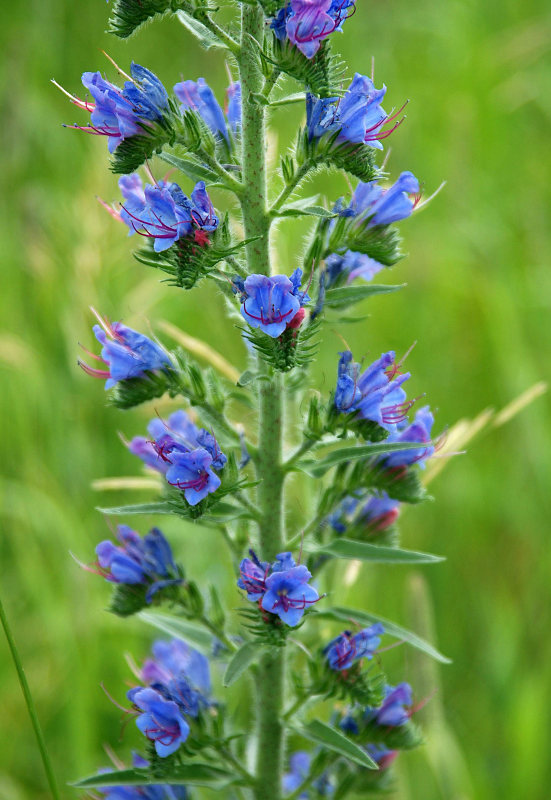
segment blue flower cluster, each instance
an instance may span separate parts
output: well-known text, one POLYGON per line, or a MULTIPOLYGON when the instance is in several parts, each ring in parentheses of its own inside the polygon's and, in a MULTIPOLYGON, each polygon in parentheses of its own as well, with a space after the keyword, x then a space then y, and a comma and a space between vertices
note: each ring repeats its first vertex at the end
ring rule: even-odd
POLYGON ((337 382, 334 399, 335 409, 344 414, 355 413, 358 418, 372 421, 389 431, 394 430, 396 425, 404 420, 413 401, 407 401, 405 391, 401 388, 403 383, 409 379, 410 373, 399 374, 394 352, 390 351, 384 354, 360 374, 360 365, 354 361, 351 351, 340 352, 337 382))
POLYGON ((372 79, 357 72, 343 97, 319 98, 311 94, 306 95, 307 132, 309 140, 319 139, 326 134, 336 134, 336 142, 340 144, 348 143, 353 145, 366 144, 377 149, 382 149, 381 140, 387 138, 402 123, 403 117, 395 123, 402 109, 389 117, 381 106, 387 88, 376 89, 372 79), (390 122, 391 127, 385 127, 390 122))
POLYGON ((170 485, 180 489, 189 505, 194 506, 219 488, 222 482, 214 470, 221 470, 226 463, 227 459, 220 449, 215 437, 207 430, 198 428, 183 410, 177 410, 166 421, 156 417, 149 422, 148 429, 151 439, 143 437, 133 437, 128 446, 130 451, 139 457, 148 466, 163 474, 170 485))
MULTIPOLYGON (((386 226, 405 219, 411 215, 418 202, 420 187, 417 178, 410 172, 405 171, 390 187, 383 189, 377 181, 358 184, 348 207, 343 208, 340 201, 334 209, 341 215, 354 218, 356 226, 368 229, 378 226, 386 226)), ((342 276, 346 276, 346 282, 350 283, 358 277, 368 282, 385 267, 365 254, 348 249, 343 253, 333 253, 326 258, 325 289, 332 287, 342 276)))
MULTIPOLYGON (((106 800, 188 800, 189 796, 187 790, 183 785, 157 784, 143 786, 122 786, 104 787, 97 789, 106 800)), ((145 769, 149 767, 149 762, 134 752, 132 760, 132 766, 136 768, 141 768, 145 769)), ((105 769, 100 771, 104 774, 114 771, 111 769, 105 769)))
POLYGON ((323 40, 333 32, 342 30, 342 23, 355 12, 355 0, 291 0, 285 6, 278 11, 271 23, 272 28, 277 38, 282 41, 287 39, 301 51, 308 59, 312 59, 318 51, 323 40))
POLYGON ((312 576, 308 569, 302 565, 297 566, 290 552, 278 554, 273 564, 260 561, 252 549, 249 558, 242 559, 240 566, 240 577, 237 583, 238 587, 246 591, 248 600, 255 602, 265 611, 278 616, 283 622, 292 627, 297 625, 308 607, 321 599, 316 589, 308 584, 312 576))
POLYGON ((154 124, 162 121, 168 109, 168 96, 160 80, 149 70, 132 62, 130 70, 131 74, 122 89, 103 78, 100 72, 85 72, 82 77, 82 84, 89 91, 95 103, 69 95, 72 102, 80 108, 91 113, 90 124, 86 126, 68 126, 94 134, 108 137, 108 149, 111 154, 123 140, 146 132, 154 124))
POLYGON ((97 562, 91 570, 101 575, 109 582, 128 585, 143 585, 148 587, 145 597, 146 602, 150 604, 156 592, 169 586, 183 584, 183 575, 180 568, 175 564, 169 543, 159 529, 153 528, 142 539, 139 534, 126 525, 118 525, 117 536, 120 544, 116 545, 111 540, 104 540, 97 545, 96 550, 97 562))
POLYGON ((363 658, 371 659, 380 644, 380 638, 384 631, 383 624, 377 623, 354 634, 347 630, 331 641, 323 650, 330 668, 337 671, 346 670, 356 662, 363 658))
MULTIPOLYGON (((303 751, 297 751, 289 758, 289 772, 283 776, 283 788, 286 793, 290 794, 298 789, 308 776, 310 771, 311 759, 310 753, 303 751)), ((333 793, 335 788, 331 783, 326 773, 324 773, 312 783, 310 789, 305 791, 299 795, 300 800, 311 797, 310 790, 314 791, 316 797, 321 796, 327 796, 333 793)))
POLYGON ((133 378, 142 377, 146 372, 170 368, 171 363, 167 353, 157 344, 145 335, 139 333, 119 322, 109 323, 108 319, 97 316, 100 324, 93 326, 93 333, 102 346, 101 357, 87 351, 92 358, 103 361, 107 368, 101 369, 94 368, 79 359, 78 363, 86 373, 95 377, 106 379, 105 390, 111 389, 117 382, 133 378))
POLYGON ((299 314, 301 323, 304 313, 299 310, 311 300, 305 290, 301 292, 302 270, 298 267, 290 277, 279 275, 270 277, 259 274, 251 274, 244 280, 238 277, 234 278, 233 283, 234 291, 240 295, 242 317, 254 328, 258 328, 272 338, 277 338, 288 328, 299 327, 296 323, 299 314))
POLYGON ((219 221, 203 181, 197 182, 189 199, 184 193, 178 184, 161 181, 154 184, 147 184, 144 189, 139 175, 135 174, 120 177, 118 184, 124 199, 118 216, 130 229, 129 235, 136 233, 154 240, 153 244, 155 252, 162 252, 182 238, 192 237, 199 246, 207 245, 209 241, 209 234, 217 229, 219 221))
POLYGON ((187 720, 196 718, 202 710, 210 705, 209 695, 211 691, 210 672, 208 659, 178 638, 169 642, 159 641, 152 646, 153 658, 146 661, 141 673, 141 679, 147 686, 132 688, 127 694, 128 698, 138 710, 136 724, 139 729, 150 741, 154 742, 156 752, 161 758, 173 754, 187 738, 190 731, 190 726, 187 720))
POLYGON ((193 110, 199 114, 213 134, 221 136, 229 145, 230 141, 230 132, 235 135, 239 130, 241 123, 241 87, 239 82, 232 83, 226 90, 226 115, 222 110, 212 90, 203 78, 199 78, 196 82, 191 80, 182 81, 174 86, 174 91, 181 104, 180 108, 182 112, 193 110))

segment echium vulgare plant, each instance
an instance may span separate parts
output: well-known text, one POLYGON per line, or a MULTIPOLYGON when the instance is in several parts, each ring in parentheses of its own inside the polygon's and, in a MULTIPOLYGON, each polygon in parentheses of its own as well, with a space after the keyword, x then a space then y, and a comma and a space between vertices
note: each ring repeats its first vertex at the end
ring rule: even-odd
POLYGON ((339 606, 337 585, 328 597, 330 560, 415 564, 440 560, 435 556, 399 548, 396 522, 403 504, 415 504, 426 497, 419 472, 438 447, 431 410, 407 395, 406 359, 389 350, 365 365, 346 346, 335 356, 333 388, 324 394, 312 390, 308 371, 327 323, 334 340, 335 317, 366 297, 400 288, 372 282, 401 258, 398 224, 422 205, 419 179, 408 170, 390 179, 376 157, 404 118, 401 111, 387 111, 386 88, 360 72, 346 79, 346 67, 332 51, 336 33, 353 24, 355 0, 235 0, 233 21, 206 0, 112 0, 110 32, 125 39, 152 19, 171 14, 206 48, 220 52, 233 76, 223 102, 203 78, 193 75, 167 89, 149 68, 134 63, 112 80, 98 71, 83 73, 84 96, 63 90, 83 116, 73 128, 106 138, 112 171, 119 175, 120 199, 107 212, 141 244, 134 255, 175 287, 190 291, 201 281, 225 296, 230 326, 239 328, 250 364, 238 380, 198 365, 190 355, 96 313, 95 336, 100 346, 82 357, 81 368, 104 381, 111 404, 125 410, 166 395, 180 403, 168 417, 154 414, 145 432, 125 444, 159 481, 160 495, 149 503, 106 510, 116 515, 172 514, 194 524, 219 529, 234 564, 238 608, 231 614, 215 586, 203 587, 187 575, 160 528, 147 531, 121 524, 83 565, 112 584, 111 610, 122 617, 138 614, 170 636, 156 641, 127 693, 126 711, 141 733, 143 752, 79 782, 76 786, 111 800, 199 797, 214 789, 229 797, 270 800, 368 795, 392 785, 391 764, 400 753, 421 743, 421 733, 412 717, 422 699, 401 675, 385 677, 381 655, 392 637, 445 661, 432 646, 414 634, 367 611, 339 606), (303 102, 306 120, 273 176, 267 172, 266 117, 286 104, 303 102), (300 216, 308 239, 292 265, 272 264, 270 234, 275 221, 300 216), (351 194, 325 205, 299 194, 305 179, 327 169, 346 174, 351 194), (285 530, 285 484, 297 473, 312 482, 310 507, 295 530, 285 530), (250 728, 244 729, 226 713, 229 686, 251 677, 250 728), (213 203, 233 194, 236 220, 213 203), (325 641, 320 637, 319 620, 335 629, 325 641), (211 683, 211 668, 219 664, 223 677, 211 683), (245 427, 235 416, 240 405, 247 410, 245 427))

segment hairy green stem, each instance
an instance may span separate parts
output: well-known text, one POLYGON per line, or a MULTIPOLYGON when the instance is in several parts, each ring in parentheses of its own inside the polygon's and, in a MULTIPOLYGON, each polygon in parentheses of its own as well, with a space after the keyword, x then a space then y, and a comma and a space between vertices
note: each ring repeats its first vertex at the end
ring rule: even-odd
MULTIPOLYGON (((265 107, 253 98, 264 89, 264 81, 257 45, 262 43, 264 34, 264 15, 261 6, 244 4, 242 6, 242 28, 241 49, 238 57, 242 92, 242 191, 240 197, 246 238, 253 237, 246 250, 248 272, 270 275, 270 258, 269 241, 270 219, 267 209, 265 107)), ((257 498, 260 515, 259 526, 259 551, 262 559, 271 560, 283 549, 283 472, 281 466, 283 427, 281 375, 271 375, 265 365, 259 364, 267 379, 258 382, 259 400, 259 425, 258 446, 255 462, 259 482, 257 498)), ((281 718, 284 694, 284 648, 269 650, 261 657, 256 673, 257 743, 254 796, 256 800, 280 800, 283 766, 284 730, 281 718)))
POLYGON ((270 216, 275 216, 280 210, 283 204, 288 198, 293 193, 300 183, 308 173, 312 167, 311 161, 305 161, 295 173, 290 183, 285 186, 269 211, 270 216))
POLYGON ((30 689, 18 651, 11 631, 8 622, 2 602, 0 597, 0 619, 8 644, 9 649, 16 669, 19 681, 38 746, 52 797, 56 800, 60 798, 54 773, 47 749, 30 689))

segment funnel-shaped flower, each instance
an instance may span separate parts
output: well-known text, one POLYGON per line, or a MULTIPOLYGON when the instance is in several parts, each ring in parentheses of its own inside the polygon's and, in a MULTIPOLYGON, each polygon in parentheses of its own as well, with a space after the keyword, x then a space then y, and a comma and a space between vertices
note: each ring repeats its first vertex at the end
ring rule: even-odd
POLYGON ((435 450, 434 446, 430 444, 432 427, 434 423, 434 417, 428 406, 424 406, 417 411, 414 422, 390 434, 387 440, 388 442, 419 443, 421 447, 402 451, 396 451, 379 458, 385 468, 401 468, 417 463, 423 468, 425 461, 433 455, 435 450))
POLYGON ((377 623, 353 635, 350 631, 345 631, 329 643, 324 650, 330 668, 337 671, 346 670, 355 662, 365 657, 370 660, 380 644, 380 637, 384 632, 384 626, 377 623))
POLYGON ((241 88, 239 82, 230 84, 227 90, 227 119, 213 92, 206 82, 204 78, 198 78, 197 82, 190 80, 182 81, 174 86, 174 91, 181 103, 181 111, 192 110, 199 114, 212 133, 221 135, 229 143, 230 139, 228 127, 234 134, 241 123, 241 88))
POLYGON ((143 712, 136 718, 136 724, 139 729, 150 741, 154 742, 156 752, 161 757, 166 757, 174 753, 187 738, 190 730, 189 726, 182 715, 178 706, 175 702, 165 699, 156 691, 150 688, 144 688, 136 690, 131 690, 129 694, 132 702, 143 712))
POLYGON ((312 59, 318 51, 323 40, 335 31, 340 31, 342 23, 354 12, 354 0, 292 0, 285 7, 279 10, 272 21, 271 26, 278 39, 283 40, 287 39, 299 49, 308 59, 312 59))
POLYGON ((300 565, 284 571, 274 572, 267 578, 266 583, 267 590, 262 599, 261 604, 263 609, 273 614, 277 614, 283 622, 293 627, 297 625, 307 608, 320 599, 317 590, 307 584, 312 576, 307 567, 300 565))

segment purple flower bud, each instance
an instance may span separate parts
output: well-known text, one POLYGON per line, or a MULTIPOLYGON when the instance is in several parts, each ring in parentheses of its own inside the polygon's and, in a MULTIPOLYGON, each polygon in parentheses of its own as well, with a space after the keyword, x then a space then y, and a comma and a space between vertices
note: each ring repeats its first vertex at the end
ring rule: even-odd
POLYGON ((102 361, 106 365, 107 369, 99 369, 91 367, 80 359, 78 363, 87 374, 100 378, 106 378, 105 390, 111 389, 119 381, 141 377, 148 371, 165 369, 171 365, 170 359, 166 353, 160 346, 144 335, 139 333, 119 322, 109 323, 106 318, 102 318, 95 312, 101 325, 94 325, 93 330, 97 340, 102 344, 101 358, 86 350, 92 358, 102 361))
MULTIPOLYGON (((299 751, 291 755, 289 762, 290 771, 283 776, 283 788, 286 793, 292 793, 301 785, 308 776, 310 771, 311 758, 310 754, 304 751, 299 751)), ((312 782, 312 788, 315 792, 315 796, 325 796, 330 795, 334 790, 334 788, 325 772, 318 778, 312 782)), ((311 794, 307 790, 299 795, 299 798, 308 798, 311 794)))
POLYGON ((409 217, 417 204, 420 187, 417 179, 411 172, 407 171, 402 173, 392 186, 383 190, 376 181, 365 183, 359 183, 354 194, 350 207, 356 216, 360 216, 368 221, 366 226, 371 227, 378 225, 388 225, 409 217), (412 200, 411 195, 417 196, 412 200))
POLYGON ((399 751, 395 750, 390 750, 383 745, 367 744, 365 750, 378 765, 381 770, 387 769, 399 754, 399 751))
POLYGON ((385 697, 381 706, 377 708, 367 708, 364 715, 365 722, 373 722, 382 727, 398 727, 407 723, 410 717, 410 713, 405 709, 412 705, 412 690, 408 683, 402 682, 395 687, 389 686, 385 686, 385 697))

